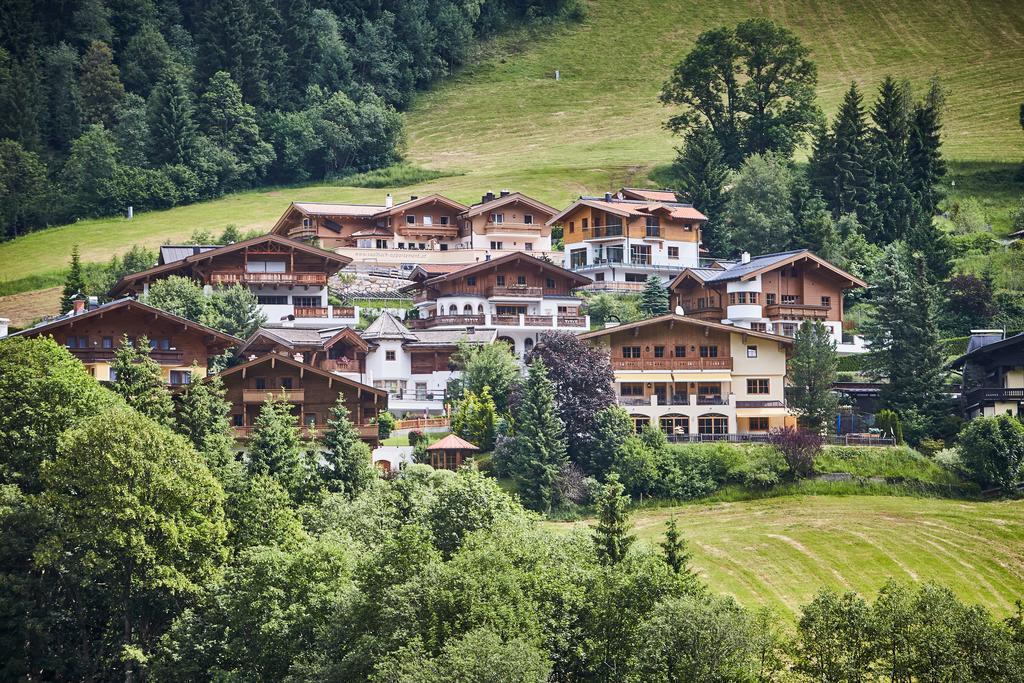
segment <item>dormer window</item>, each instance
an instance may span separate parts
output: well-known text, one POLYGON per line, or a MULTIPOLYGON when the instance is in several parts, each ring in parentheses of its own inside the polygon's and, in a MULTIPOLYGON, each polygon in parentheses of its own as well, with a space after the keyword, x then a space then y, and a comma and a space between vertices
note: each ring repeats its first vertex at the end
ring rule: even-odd
POLYGON ((302 226, 305 228, 310 228, 311 226, 311 219, 305 216, 302 220, 302 226))

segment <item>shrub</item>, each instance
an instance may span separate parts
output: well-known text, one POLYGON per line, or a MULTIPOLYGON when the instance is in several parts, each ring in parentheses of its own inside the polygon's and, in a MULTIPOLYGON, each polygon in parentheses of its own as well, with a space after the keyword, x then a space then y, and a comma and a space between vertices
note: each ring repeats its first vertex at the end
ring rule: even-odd
POLYGON ((844 472, 859 477, 883 477, 894 479, 924 482, 945 485, 955 485, 959 483, 958 479, 952 472, 907 446, 885 448, 862 446, 827 446, 815 460, 815 470, 819 472, 844 472))
POLYGON ((658 476, 653 489, 654 495, 667 498, 682 499, 698 498, 714 492, 719 486, 714 476, 709 453, 703 449, 690 447, 677 447, 670 450, 658 467, 658 476))
POLYGON ((420 441, 425 436, 421 430, 411 430, 408 435, 409 445, 414 447, 417 446, 420 441))
POLYGON ((394 416, 389 411, 384 411, 379 413, 377 418, 378 430, 379 439, 384 439, 388 438, 395 427, 396 421, 394 416))
POLYGON ((918 445, 918 450, 927 457, 932 457, 939 451, 945 448, 945 444, 942 440, 929 438, 923 438, 918 445))
POLYGON ((981 486, 1002 487, 1009 487, 1019 482, 1021 478, 1021 469, 1024 462, 1024 426, 1015 418, 1005 415, 988 418, 982 416, 970 422, 960 435, 958 449, 968 476, 981 486))
POLYGON ((883 409, 878 412, 875 417, 875 427, 880 430, 884 436, 891 436, 898 445, 904 443, 902 424, 896 412, 888 409, 883 409))
POLYGON ((788 427, 772 431, 770 435, 770 441, 782 454, 785 459, 790 474, 795 480, 809 476, 813 473, 815 458, 819 456, 823 447, 823 441, 822 436, 806 431, 788 427))

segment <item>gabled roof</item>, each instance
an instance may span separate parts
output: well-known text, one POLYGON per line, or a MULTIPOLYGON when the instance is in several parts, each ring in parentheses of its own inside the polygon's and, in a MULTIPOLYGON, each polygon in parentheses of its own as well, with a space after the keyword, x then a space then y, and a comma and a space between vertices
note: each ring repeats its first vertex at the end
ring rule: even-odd
POLYGON ((524 252, 510 252, 498 258, 475 263, 456 270, 429 278, 421 282, 416 282, 402 287, 400 291, 406 291, 476 274, 516 261, 525 261, 531 266, 535 266, 552 273, 563 276, 582 285, 590 284, 592 279, 530 255, 524 252))
POLYGON ((375 215, 382 217, 390 216, 403 211, 407 211, 429 203, 438 202, 449 206, 454 209, 457 214, 466 211, 469 207, 462 204, 437 193, 433 193, 428 195, 409 200, 396 204, 389 209, 385 208, 375 215))
POLYGON ((111 294, 118 294, 128 287, 130 283, 136 282, 160 275, 171 274, 194 264, 263 243, 273 243, 326 259, 332 272, 340 269, 351 262, 350 258, 336 253, 311 246, 302 242, 278 235, 270 233, 242 241, 193 254, 172 263, 157 266, 122 277, 111 290, 111 294))
POLYGON ((380 316, 361 333, 361 337, 366 340, 400 339, 410 341, 415 341, 416 337, 405 325, 388 311, 383 311, 380 316))
POLYGON ((385 209, 385 205, 379 205, 344 203, 294 202, 293 202, 289 205, 306 215, 326 216, 335 215, 358 216, 372 216, 385 209))
POLYGON ((623 198, 630 199, 648 200, 662 202, 677 202, 676 193, 670 189, 657 189, 637 188, 623 187, 618 192, 623 198))
POLYGON ((490 201, 472 205, 464 214, 468 218, 489 211, 493 210, 512 202, 518 201, 528 205, 540 212, 546 213, 550 215, 557 213, 557 209, 525 195, 519 192, 513 192, 504 196, 499 196, 490 201))
POLYGON ((983 357, 1008 351, 1018 348, 1024 352, 1024 332, 1003 339, 997 339, 986 343, 982 343, 986 339, 979 339, 976 343, 974 338, 979 335, 973 335, 970 341, 974 344, 972 349, 969 344, 969 351, 950 363, 948 367, 955 369, 960 369, 970 360, 975 360, 983 357))
POLYGON ((566 216, 573 212, 578 206, 586 206, 624 217, 628 217, 652 215, 659 212, 664 212, 675 218, 686 220, 707 221, 706 216, 689 204, 673 201, 636 200, 598 197, 588 197, 584 196, 547 221, 549 225, 559 222, 566 216))
POLYGON ((367 342, 352 328, 346 327, 339 330, 334 334, 328 337, 323 337, 322 345, 324 349, 329 349, 337 343, 343 341, 347 341, 360 350, 365 352, 369 348, 367 342))
POLYGON ((163 265, 175 262, 192 255, 215 249, 223 245, 162 245, 160 248, 159 260, 158 265, 163 265))
POLYGON ((663 315, 635 322, 611 327, 580 334, 580 339, 593 339, 627 330, 644 327, 670 321, 732 333, 746 335, 792 345, 795 340, 790 337, 764 332, 756 331, 732 325, 708 321, 686 316, 683 316, 673 313, 663 315))
MULTIPOLYGON (((387 396, 387 391, 370 386, 331 372, 325 371, 303 362, 298 361, 291 357, 273 353, 269 353, 254 359, 232 367, 219 373, 219 377, 229 376, 268 362, 287 364, 299 369, 304 373, 310 373, 324 378, 332 382, 336 382, 357 388, 362 391, 376 394, 380 396, 387 396)), ((272 394, 272 390, 267 391, 272 394)))
POLYGON ((748 262, 732 264, 722 270, 712 269, 688 268, 681 272, 670 284, 670 289, 676 288, 689 274, 706 283, 719 283, 739 280, 746 281, 754 279, 765 272, 789 265, 801 260, 809 260, 831 272, 838 277, 849 282, 851 286, 868 287, 867 283, 807 250, 803 249, 755 256, 748 262))
POLYGON ((472 264, 470 263, 442 264, 422 263, 416 265, 410 273, 407 279, 423 281, 430 278, 460 270, 472 264))
POLYGON ((427 451, 452 450, 464 450, 479 451, 480 449, 475 445, 465 440, 454 434, 449 434, 440 440, 426 447, 427 451))
POLYGON ((33 336, 51 331, 67 325, 95 318, 99 318, 114 311, 125 310, 129 311, 134 310, 166 320, 182 326, 185 330, 208 336, 218 343, 210 345, 216 348, 227 348, 243 344, 242 340, 214 329, 130 298, 122 298, 96 307, 78 314, 70 312, 52 320, 42 322, 35 326, 11 335, 33 336))
POLYGON ((319 329, 309 328, 260 327, 250 336, 239 350, 239 354, 244 355, 247 349, 261 340, 266 340, 290 349, 301 348, 320 348, 323 344, 323 339, 319 329))
POLYGON ((471 344, 485 344, 494 342, 497 337, 497 330, 493 328, 487 328, 475 327, 471 333, 467 328, 457 329, 429 329, 417 330, 414 334, 416 341, 409 342, 405 345, 411 348, 430 347, 450 347, 457 346, 459 342, 467 342, 471 344))

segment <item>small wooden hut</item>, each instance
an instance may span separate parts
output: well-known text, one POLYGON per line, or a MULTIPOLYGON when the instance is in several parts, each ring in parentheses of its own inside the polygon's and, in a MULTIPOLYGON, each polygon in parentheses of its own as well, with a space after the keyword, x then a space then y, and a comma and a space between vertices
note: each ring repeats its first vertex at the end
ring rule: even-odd
POLYGON ((480 450, 477 446, 453 434, 451 434, 426 447, 430 465, 436 469, 458 470, 462 465, 464 460, 480 450))

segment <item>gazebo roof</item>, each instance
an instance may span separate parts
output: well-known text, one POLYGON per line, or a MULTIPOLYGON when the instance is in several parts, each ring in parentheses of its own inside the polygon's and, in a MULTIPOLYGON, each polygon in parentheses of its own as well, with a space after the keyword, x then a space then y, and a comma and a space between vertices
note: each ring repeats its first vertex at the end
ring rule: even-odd
POLYGON ((454 434, 450 434, 439 441, 427 446, 426 450, 430 451, 435 450, 467 450, 476 451, 480 450, 477 446, 461 438, 454 434))

